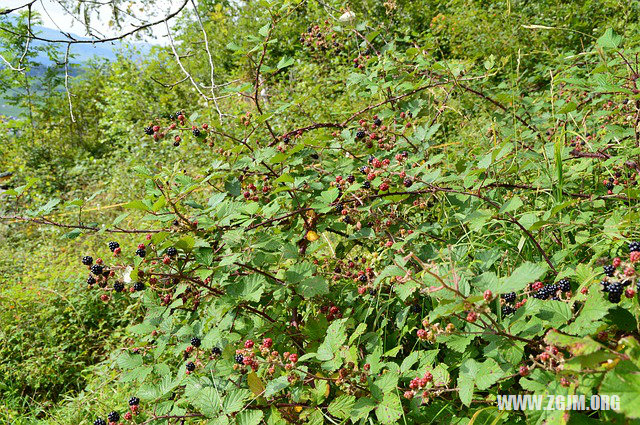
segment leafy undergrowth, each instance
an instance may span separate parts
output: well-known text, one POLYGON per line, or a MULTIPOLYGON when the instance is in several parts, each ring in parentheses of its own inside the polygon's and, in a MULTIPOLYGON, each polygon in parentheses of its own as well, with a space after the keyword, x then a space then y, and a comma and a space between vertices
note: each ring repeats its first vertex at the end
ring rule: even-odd
POLYGON ((337 20, 313 23, 297 40, 301 50, 295 58, 281 54, 273 40, 288 34, 282 27, 297 6, 286 5, 257 31, 257 37, 226 46, 238 57, 255 57, 251 79, 241 73, 224 93, 242 93, 249 101, 224 96, 216 106, 194 99, 168 111, 137 119, 146 122, 135 129, 156 154, 127 165, 132 173, 121 180, 123 193, 137 192, 124 184, 129 178, 145 188, 112 217, 93 212, 92 223, 59 216, 89 206, 93 200, 54 199, 38 208, 22 205, 28 184, 7 191, 14 220, 64 228, 65 241, 81 241, 69 251, 31 248, 22 256, 34 271, 51 262, 66 271, 49 285, 21 293, 18 283, 2 300, 3 339, 1 364, 24 389, 33 386, 23 368, 34 367, 50 376, 51 391, 64 390, 68 378, 110 353, 104 362, 88 370, 87 385, 60 409, 45 412, 41 418, 76 423, 320 424, 325 423, 585 423, 595 421, 624 423, 638 418, 640 360, 638 286, 638 190, 640 143, 637 49, 625 48, 622 39, 609 29, 580 54, 568 53, 535 65, 515 83, 503 77, 512 64, 491 58, 481 61, 446 59, 405 39, 385 40, 381 30, 337 20), (618 396, 614 410, 498 411, 497 397, 506 394, 618 396), (52 334, 48 344, 29 346, 34 333, 60 320, 65 334, 52 334), (16 304, 34 305, 33 315, 27 307, 13 314, 16 304), (36 308, 42 296, 48 308, 36 308))

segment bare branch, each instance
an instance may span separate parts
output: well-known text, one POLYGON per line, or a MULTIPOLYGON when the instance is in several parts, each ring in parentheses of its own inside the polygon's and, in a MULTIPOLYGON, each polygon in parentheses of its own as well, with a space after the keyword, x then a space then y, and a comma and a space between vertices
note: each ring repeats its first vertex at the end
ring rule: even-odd
MULTIPOLYGON (((5 27, 0 27, 0 30, 19 37, 26 38, 31 38, 35 40, 47 43, 51 43, 64 44, 68 43, 75 44, 96 44, 117 41, 123 39, 140 31, 149 28, 167 21, 178 15, 186 6, 190 0, 184 0, 177 10, 169 14, 161 19, 138 26, 131 30, 122 34, 116 36, 103 38, 96 38, 84 40, 73 39, 69 34, 64 34, 70 39, 53 39, 41 37, 33 34, 21 34, 5 27)), ((11 13, 11 11, 26 7, 28 5, 24 5, 19 8, 7 11, 0 12, 1 15, 11 13)), ((30 4, 35 3, 35 0, 29 3, 30 4)))
POLYGON ((166 20, 165 25, 170 42, 171 49, 180 68, 185 75, 190 81, 193 86, 197 91, 204 99, 208 101, 209 99, 200 89, 198 85, 193 78, 191 74, 187 71, 183 65, 179 55, 176 50, 169 26, 166 20))
POLYGON ((71 93, 69 89, 69 71, 68 67, 69 63, 69 55, 71 44, 72 43, 68 43, 65 55, 65 63, 64 61, 65 69, 65 89, 66 89, 70 115, 72 123, 75 123, 75 118, 73 112, 73 107, 71 97, 71 93))
POLYGON ((208 38, 207 34, 198 11, 194 0, 190 0, 194 8, 194 12, 198 20, 201 29, 203 34, 205 44, 205 48, 208 57, 210 69, 210 75, 211 87, 210 85, 212 99, 214 103, 216 109, 221 119, 222 119, 223 115, 219 107, 215 93, 216 87, 214 76, 215 75, 214 68, 213 60, 209 45, 208 38))

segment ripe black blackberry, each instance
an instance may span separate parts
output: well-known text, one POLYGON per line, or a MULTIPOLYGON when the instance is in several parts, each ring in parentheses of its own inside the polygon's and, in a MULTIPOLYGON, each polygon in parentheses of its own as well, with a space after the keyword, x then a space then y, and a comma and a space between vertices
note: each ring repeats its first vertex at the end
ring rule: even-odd
POLYGON ((145 127, 144 130, 145 134, 149 135, 153 135, 154 133, 153 127, 151 126, 147 126, 149 127, 145 127))
POLYGON ((109 422, 118 422, 120 418, 120 414, 116 411, 113 411, 108 414, 108 418, 109 422))
POLYGON ((346 177, 347 182, 351 184, 355 182, 355 177, 352 175, 350 175, 346 177))
POLYGON ((108 246, 111 252, 113 252, 119 247, 119 243, 114 241, 108 243, 108 246))
POLYGON ((176 256, 178 252, 176 248, 174 247, 169 247, 168 249, 167 247, 166 254, 171 257, 172 257, 176 256))
POLYGON ((364 283, 365 282, 367 281, 367 276, 364 274, 363 274, 358 277, 359 281, 364 283))
POLYGON ((604 266, 603 267, 603 271, 605 275, 609 277, 613 277, 614 276, 615 268, 613 265, 606 265, 604 266))
POLYGON ((131 406, 135 406, 139 405, 140 401, 139 398, 134 396, 130 398, 128 403, 130 407, 131 406))
POLYGON ((509 292, 511 293, 502 294, 501 296, 505 301, 509 303, 513 303, 515 301, 516 297, 516 296, 515 292, 509 292))
POLYGON ((614 188, 614 187, 613 183, 609 182, 607 182, 605 186, 607 190, 613 190, 614 188))
POLYGON ((201 135, 201 131, 197 128, 196 128, 192 130, 192 134, 196 137, 199 137, 201 135))
POLYGON ((91 272, 96 275, 101 275, 103 271, 104 270, 102 265, 97 264, 93 264, 95 265, 91 266, 91 272))
POLYGON ((196 369, 196 365, 192 362, 188 362, 186 365, 186 367, 187 371, 191 372, 195 370, 196 369))
POLYGON ((366 166, 363 166, 359 168, 359 171, 363 174, 367 174, 368 170, 366 166))
POLYGON ((560 301, 560 298, 556 295, 554 295, 551 299, 551 300, 560 301))
POLYGON ((382 122, 381 119, 377 118, 373 121, 374 125, 379 126, 383 123, 382 122))
POLYGON ((198 347, 200 347, 201 343, 201 342, 200 338, 196 337, 193 337, 190 342, 191 342, 191 345, 197 348, 198 347))
POLYGON ((640 242, 634 241, 630 242, 629 241, 628 247, 629 245, 629 251, 632 252, 639 252, 640 250, 640 242))
POLYGON ((107 425, 106 421, 104 419, 100 418, 94 420, 93 424, 96 425, 107 425))
POLYGON ((623 286, 618 282, 610 282, 608 286, 608 290, 609 294, 618 294, 618 295, 622 294, 623 290, 623 286))
POLYGON ((365 137, 365 131, 363 130, 359 130, 358 132, 357 130, 356 137, 358 139, 360 139, 365 137))
POLYGON ((619 293, 611 293, 611 291, 608 295, 608 300, 613 303, 619 303, 621 300, 621 294, 619 293))
POLYGON ((601 288, 601 290, 604 292, 609 292, 609 282, 605 280, 603 280, 600 282, 601 288))
POLYGON ((120 282, 115 282, 113 286, 114 291, 117 292, 122 292, 124 289, 124 283, 120 282))
POLYGON ((368 189, 372 188, 371 187, 371 183, 369 181, 365 181, 363 184, 363 188, 368 189))
POLYGON ((244 358, 242 354, 236 354, 235 357, 235 362, 242 365, 244 360, 244 358))
POLYGON ((180 142, 179 141, 175 141, 173 144, 174 147, 178 147, 180 146, 180 142))
POLYGON ((545 300, 549 298, 549 292, 546 288, 545 286, 537 291, 536 292, 533 296, 534 298, 542 300, 545 300))
POLYGON ((212 355, 217 356, 221 355, 222 354, 222 350, 218 347, 213 347, 212 350, 212 355))
POLYGON ((96 279, 91 275, 89 275, 87 279, 87 283, 88 285, 92 285, 96 283, 96 279))
POLYGON ((343 217, 343 222, 346 224, 351 224, 352 222, 351 218, 349 218, 351 217, 347 215, 343 217))
POLYGON ((135 291, 141 291, 145 289, 145 286, 143 282, 138 282, 140 281, 136 282, 135 282, 133 287, 135 291))
POLYGON ((413 184, 413 180, 409 178, 405 178, 403 181, 403 185, 407 188, 411 187, 413 184))
POLYGON ((341 212, 344 208, 344 204, 342 203, 337 203, 334 208, 337 213, 341 213, 341 212))
POLYGON ((140 248, 136 250, 135 254, 140 257, 143 258, 146 256, 146 250, 140 248))
POLYGON ((82 257, 82 264, 89 266, 91 266, 93 263, 93 258, 90 256, 86 256, 82 257))
POLYGON ((559 289, 563 292, 569 292, 571 289, 570 281, 567 279, 561 279, 557 284, 559 289))
POLYGON ((289 144, 290 142, 290 138, 287 136, 285 136, 282 141, 283 141, 284 144, 289 144))
POLYGON ((505 316, 513 314, 515 311, 515 310, 512 306, 508 305, 503 305, 501 311, 503 316, 505 316))

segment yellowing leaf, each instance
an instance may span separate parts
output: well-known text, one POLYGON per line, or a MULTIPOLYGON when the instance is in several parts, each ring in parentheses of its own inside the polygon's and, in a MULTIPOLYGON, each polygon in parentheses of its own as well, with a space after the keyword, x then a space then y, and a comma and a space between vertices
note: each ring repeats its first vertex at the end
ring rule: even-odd
POLYGON ((247 379, 249 388, 254 395, 259 396, 264 392, 265 388, 265 387, 261 380, 257 375, 255 372, 252 372, 247 375, 247 379))
POLYGON ((311 242, 313 242, 319 239, 319 235, 314 231, 308 231, 306 235, 306 239, 311 242))
POLYGON ((249 385, 249 390, 250 388, 251 392, 257 396, 261 396, 264 391, 264 385, 258 376, 255 372, 252 372, 247 375, 247 381, 249 385))

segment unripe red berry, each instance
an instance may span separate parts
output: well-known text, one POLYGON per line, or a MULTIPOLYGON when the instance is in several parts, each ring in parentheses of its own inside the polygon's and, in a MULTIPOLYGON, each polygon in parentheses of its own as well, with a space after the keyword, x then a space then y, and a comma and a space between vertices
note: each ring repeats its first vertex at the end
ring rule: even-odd
POLYGON ((467 316, 467 321, 474 323, 477 319, 477 313, 474 311, 470 311, 467 316))
POLYGON ((521 365, 519 369, 519 375, 523 377, 527 376, 529 373, 529 368, 525 365, 521 365))
POLYGON ((292 363, 296 363, 298 360, 298 355, 294 353, 292 354, 290 354, 289 359, 292 363))
POLYGON ((484 300, 488 302, 489 301, 493 298, 493 295, 491 290, 487 289, 486 291, 485 289, 483 296, 484 300))
POLYGON ((245 348, 249 349, 253 348, 254 344, 254 341, 250 339, 248 340, 246 340, 244 344, 245 348))

